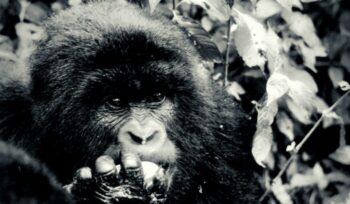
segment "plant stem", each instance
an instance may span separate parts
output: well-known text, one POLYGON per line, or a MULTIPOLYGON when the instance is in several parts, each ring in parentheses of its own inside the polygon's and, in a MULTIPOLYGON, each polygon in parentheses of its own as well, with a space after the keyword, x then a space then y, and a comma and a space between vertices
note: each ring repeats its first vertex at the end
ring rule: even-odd
MULTIPOLYGON (((288 160, 287 161, 283 166, 277 175, 272 180, 272 186, 278 179, 282 178, 281 177, 285 172, 288 168, 289 166, 294 160, 297 156, 300 150, 306 142, 309 139, 316 129, 321 123, 328 113, 333 111, 337 105, 338 105, 350 94, 350 90, 344 94, 329 108, 325 110, 322 114, 322 115, 313 126, 310 130, 305 136, 299 144, 298 144, 288 160)), ((271 189, 267 189, 264 193, 259 200, 259 202, 262 202, 265 198, 271 191, 271 189)))
POLYGON ((231 40, 231 31, 230 33, 231 29, 232 20, 230 17, 227 24, 227 40, 226 51, 225 62, 224 79, 223 87, 225 88, 227 86, 228 76, 229 60, 231 40))

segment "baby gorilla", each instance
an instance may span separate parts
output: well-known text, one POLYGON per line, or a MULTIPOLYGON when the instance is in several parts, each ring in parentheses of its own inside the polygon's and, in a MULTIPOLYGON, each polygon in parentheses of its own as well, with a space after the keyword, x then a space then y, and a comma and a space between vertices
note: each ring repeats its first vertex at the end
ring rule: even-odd
MULTIPOLYGON (((210 79, 210 72, 201 65, 202 60, 193 44, 182 30, 167 19, 157 14, 152 15, 136 6, 120 0, 117 1, 100 1, 78 6, 54 16, 45 24, 46 36, 39 44, 30 61, 30 84, 8 83, 2 91, 0 112, 4 115, 0 123, 1 139, 14 143, 36 157, 53 172, 61 183, 71 183, 74 173, 80 168, 86 166, 93 167, 97 158, 102 155, 107 155, 122 167, 116 175, 129 172, 128 160, 122 159, 127 155, 134 155, 134 161, 149 162, 165 170, 166 203, 247 203, 256 202, 259 192, 259 188, 253 173, 255 165, 250 152, 254 125, 228 95, 210 79), (21 121, 21 128, 16 127, 17 121, 21 121)), ((104 183, 96 180, 101 174, 98 164, 96 170, 79 170, 75 179, 68 187, 74 194, 89 185, 82 185, 80 178, 85 178, 97 185, 104 183)))

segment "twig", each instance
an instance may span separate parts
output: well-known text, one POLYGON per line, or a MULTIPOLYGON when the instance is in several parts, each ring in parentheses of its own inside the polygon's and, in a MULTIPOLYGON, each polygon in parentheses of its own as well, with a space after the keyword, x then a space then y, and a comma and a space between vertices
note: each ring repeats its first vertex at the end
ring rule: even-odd
POLYGON ((227 84, 228 78, 229 59, 230 50, 231 40, 231 31, 230 33, 231 29, 232 20, 233 19, 229 18, 227 26, 227 40, 226 51, 225 62, 224 79, 223 87, 225 88, 227 84))
MULTIPOLYGON (((350 90, 344 94, 329 108, 324 111, 321 116, 302 140, 296 147, 292 154, 288 160, 283 166, 279 172, 272 181, 272 185, 278 180, 281 178, 281 177, 285 172, 289 166, 294 160, 297 156, 300 150, 306 142, 309 139, 316 129, 321 123, 328 113, 333 111, 337 105, 338 105, 350 94, 350 90)), ((265 198, 271 191, 271 189, 270 188, 266 190, 259 200, 259 202, 262 202, 265 198)))

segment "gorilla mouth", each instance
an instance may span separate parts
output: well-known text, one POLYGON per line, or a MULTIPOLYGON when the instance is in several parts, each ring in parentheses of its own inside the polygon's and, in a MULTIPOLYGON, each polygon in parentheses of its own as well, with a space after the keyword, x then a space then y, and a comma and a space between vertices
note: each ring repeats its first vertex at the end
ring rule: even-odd
MULTIPOLYGON (((146 169, 143 171, 149 171, 149 166, 152 166, 151 169, 155 168, 154 164, 155 165, 160 169, 162 169, 166 175, 172 175, 176 168, 174 164, 169 162, 170 161, 155 161, 147 159, 145 159, 141 156, 140 155, 140 160, 142 164, 146 164, 146 169)), ((105 150, 104 154, 109 156, 114 160, 116 164, 121 165, 122 163, 122 153, 120 145, 111 145, 105 150)))

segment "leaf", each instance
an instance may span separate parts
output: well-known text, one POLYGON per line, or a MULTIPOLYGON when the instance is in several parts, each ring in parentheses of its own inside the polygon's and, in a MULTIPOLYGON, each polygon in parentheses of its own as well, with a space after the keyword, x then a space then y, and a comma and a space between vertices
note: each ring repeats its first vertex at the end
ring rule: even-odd
POLYGON ((295 44, 302 55, 304 61, 304 65, 309 68, 314 72, 316 73, 317 71, 315 67, 316 61, 316 57, 325 57, 326 55, 325 49, 324 48, 319 46, 314 48, 307 46, 304 42, 299 40, 300 41, 294 41, 293 44, 295 44))
POLYGON ((201 25, 194 21, 188 18, 186 18, 180 15, 176 12, 174 12, 174 14, 173 21, 177 23, 180 27, 184 29, 184 31, 187 35, 192 41, 194 45, 197 49, 203 60, 217 63, 221 63, 223 61, 222 56, 216 45, 211 39, 209 33, 204 30, 201 26, 201 25))
POLYGON ((161 0, 148 0, 148 4, 150 8, 150 13, 152 14, 156 8, 158 4, 159 4, 161 0))
POLYGON ((289 87, 288 96, 290 96, 293 100, 295 102, 299 105, 306 107, 308 107, 313 106, 309 103, 311 103, 315 95, 315 92, 314 92, 307 86, 302 82, 295 80, 289 80, 289 87))
POLYGON ((294 133, 294 126, 293 122, 290 117, 285 113, 287 112, 279 112, 276 117, 276 121, 277 127, 281 133, 283 133, 290 141, 294 141, 295 136, 294 133))
POLYGON ((227 86, 226 90, 229 94, 233 96, 239 101, 241 101, 240 95, 242 95, 246 93, 246 92, 242 86, 236 82, 231 82, 233 83, 230 83, 228 87, 227 86))
POLYGON ((294 174, 290 180, 290 184, 291 188, 295 188, 302 187, 311 186, 316 184, 316 179, 314 175, 313 175, 311 171, 309 171, 305 174, 301 174, 301 173, 294 174))
POLYGON ((37 3, 32 3, 27 6, 25 12, 24 18, 27 20, 31 22, 39 23, 41 22, 48 17, 48 13, 49 9, 46 5, 40 2, 35 2, 37 3))
POLYGON ((275 101, 281 97, 285 94, 286 94, 289 89, 288 83, 289 81, 288 77, 284 76, 283 74, 277 73, 273 73, 269 79, 268 79, 266 87, 267 97, 267 105, 271 104, 270 103, 275 101))
POLYGON ((280 5, 289 11, 292 11, 292 1, 290 0, 276 0, 280 5))
MULTIPOLYGON (((343 55, 347 52, 343 51, 346 46, 347 42, 347 37, 334 32, 329 32, 323 40, 324 43, 327 49, 330 60, 332 60, 336 58, 342 53, 344 53, 341 55, 343 55)), ((350 67, 349 68, 349 74, 350 72, 350 67)), ((340 63, 344 65, 342 62, 340 63)), ((350 65, 350 61, 349 64, 350 65)))
POLYGON ((340 27, 341 33, 342 34, 349 37, 350 35, 350 24, 349 26, 350 18, 350 12, 348 11, 343 11, 339 19, 340 23, 340 27))
POLYGON ((314 165, 313 170, 313 171, 318 187, 320 188, 318 189, 323 189, 323 190, 327 187, 328 183, 329 183, 327 178, 323 170, 323 169, 319 163, 318 162, 314 165))
POLYGON ((220 21, 226 21, 229 19, 230 15, 230 8, 228 4, 223 0, 182 0, 178 5, 178 6, 183 4, 185 3, 194 4, 199 6, 203 8, 208 14, 208 15, 217 19, 220 21))
MULTIPOLYGON (((315 93, 319 92, 318 91, 318 87, 313 77, 306 71, 302 69, 296 68, 298 67, 293 67, 291 66, 293 65, 288 65, 292 67, 290 68, 291 69, 286 69, 285 68, 284 73, 290 80, 299 82, 305 85, 310 92, 315 93)), ((304 87, 303 87, 299 87, 297 88, 304 89, 304 87)), ((293 82, 292 85, 292 89, 297 87, 293 87, 293 82)))
POLYGON ((292 100, 289 97, 288 99, 287 97, 286 102, 288 108, 296 119, 300 122, 304 124, 311 124, 310 116, 310 112, 304 107, 297 104, 292 100))
POLYGON ((278 70, 280 70, 283 66, 284 60, 287 60, 283 57, 281 57, 282 55, 281 51, 282 49, 282 45, 281 40, 273 30, 269 26, 268 28, 266 38, 265 40, 266 46, 268 49, 266 51, 266 55, 268 62, 268 67, 271 73, 273 73, 278 70))
MULTIPOLYGON (((286 103, 293 115, 296 119, 305 124, 311 124, 310 117, 315 111, 320 113, 329 107, 325 104, 323 100, 316 96, 317 87, 313 90, 303 83, 305 80, 302 82, 298 80, 289 80, 289 90, 287 94, 290 98, 286 99, 286 103)), ((314 83, 313 78, 312 81, 308 81, 314 83)), ((309 76, 307 75, 300 75, 303 76, 309 76)), ((287 75, 290 76, 291 74, 287 75)))
POLYGON ((272 131, 271 124, 273 123, 275 115, 277 114, 278 108, 277 104, 278 103, 274 102, 269 105, 270 106, 265 106, 258 110, 257 129, 254 136, 253 142, 252 153, 257 163, 258 164, 263 167, 266 168, 266 164, 270 162, 266 161, 268 160, 271 149, 273 142, 272 131))
POLYGON ((350 72, 350 50, 347 51, 342 53, 340 62, 342 66, 343 65, 345 67, 349 74, 350 72))
POLYGON ((278 107, 276 102, 271 102, 267 107, 267 105, 263 107, 262 108, 257 110, 258 111, 257 122, 257 128, 265 128, 268 126, 272 125, 272 124, 274 121, 274 119, 278 111, 278 107))
POLYGON ((319 47, 323 48, 323 52, 325 53, 325 50, 320 40, 316 34, 316 30, 312 21, 310 17, 306 15, 302 14, 298 12, 284 12, 283 11, 282 16, 287 23, 291 31, 303 38, 303 39, 307 44, 309 46, 313 48, 315 47, 319 47))
POLYGON ((301 0, 301 2, 306 3, 310 3, 320 1, 322 0, 301 0))
POLYGON ((242 57, 244 61, 248 67, 259 66, 262 70, 266 61, 265 55, 266 49, 265 41, 266 35, 266 30, 261 22, 249 15, 241 12, 238 9, 234 8, 232 10, 233 15, 238 26, 236 30, 232 33, 233 37, 238 53, 242 57))
POLYGON ((336 67, 332 67, 328 69, 328 74, 330 78, 334 88, 337 88, 340 81, 342 81, 344 78, 344 71, 340 68, 336 67))
POLYGON ((281 12, 281 5, 279 4, 274 0, 261 0, 256 3, 256 8, 254 11, 256 16, 263 19, 266 19, 280 12, 281 12))
POLYGON ((268 127, 262 128, 258 128, 255 133, 253 141, 252 152, 252 154, 254 158, 258 165, 263 166, 261 167, 266 168, 265 160, 268 158, 269 153, 270 153, 273 142, 272 137, 272 129, 269 125, 268 127))
POLYGON ((348 145, 343 145, 345 146, 340 146, 336 151, 329 155, 330 158, 336 161, 345 165, 350 165, 350 146, 348 145))
POLYGON ((292 0, 292 6, 296 8, 299 8, 301 11, 303 8, 303 6, 301 2, 299 1, 301 0, 292 0))
POLYGON ((68 0, 68 4, 71 6, 76 6, 82 3, 82 0, 68 0))
POLYGON ((350 90, 350 86, 348 82, 344 81, 342 81, 338 83, 339 87, 341 88, 341 90, 345 91, 349 91, 350 90))
POLYGON ((293 203, 292 199, 288 193, 286 188, 285 187, 282 183, 281 179, 278 179, 271 187, 271 189, 277 200, 282 204, 293 204, 293 203))

